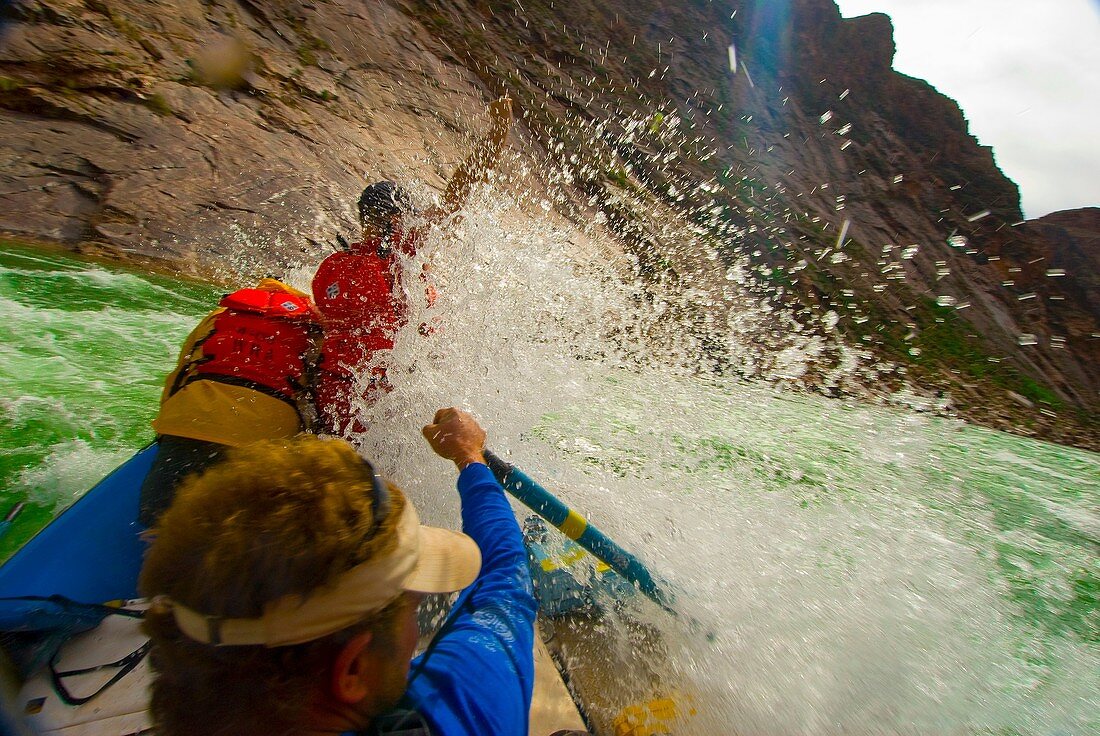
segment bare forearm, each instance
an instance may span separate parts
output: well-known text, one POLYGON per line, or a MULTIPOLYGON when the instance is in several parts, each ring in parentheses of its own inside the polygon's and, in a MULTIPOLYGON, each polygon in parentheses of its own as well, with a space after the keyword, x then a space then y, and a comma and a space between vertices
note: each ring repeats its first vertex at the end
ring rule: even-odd
POLYGON ((475 185, 481 183, 498 162, 511 128, 511 100, 505 97, 494 102, 488 110, 492 121, 490 131, 479 143, 451 178, 444 195, 441 209, 443 216, 449 216, 461 208, 475 185))

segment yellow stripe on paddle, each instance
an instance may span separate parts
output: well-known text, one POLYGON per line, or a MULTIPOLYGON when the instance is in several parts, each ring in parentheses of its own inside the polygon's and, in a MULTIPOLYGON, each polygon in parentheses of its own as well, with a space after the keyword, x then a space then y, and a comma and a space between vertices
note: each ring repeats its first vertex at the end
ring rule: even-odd
POLYGON ((574 510, 570 509, 565 520, 557 527, 561 532, 574 541, 580 538, 588 526, 587 520, 581 515, 574 510))

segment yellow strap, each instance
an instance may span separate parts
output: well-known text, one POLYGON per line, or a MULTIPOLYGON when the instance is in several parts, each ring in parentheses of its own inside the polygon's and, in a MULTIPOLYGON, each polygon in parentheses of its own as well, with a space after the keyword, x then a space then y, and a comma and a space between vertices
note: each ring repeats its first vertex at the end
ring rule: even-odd
POLYGON ((570 509, 567 517, 557 528, 571 539, 576 540, 581 536, 587 527, 587 520, 574 510, 570 509))

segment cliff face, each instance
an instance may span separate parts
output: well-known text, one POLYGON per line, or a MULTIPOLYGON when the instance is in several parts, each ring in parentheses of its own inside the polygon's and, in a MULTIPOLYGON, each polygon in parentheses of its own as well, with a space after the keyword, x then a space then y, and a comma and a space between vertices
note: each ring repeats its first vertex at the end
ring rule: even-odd
MULTIPOLYGON (((409 2, 406 7, 488 83, 501 79, 527 112, 526 122, 535 136, 572 172, 572 183, 600 208, 642 268, 693 276, 700 256, 663 237, 668 224, 650 198, 674 204, 685 219, 714 234, 728 265, 748 255, 763 289, 782 294, 809 326, 835 312, 849 343, 901 364, 919 383, 948 389, 963 415, 1000 427, 1096 446, 1100 344, 1096 314, 1070 284, 1076 276, 1055 277, 1052 245, 1035 230, 1020 227, 1019 190, 996 167, 991 150, 975 141, 958 106, 924 82, 892 72, 892 25, 882 13, 844 21, 832 0, 668 3, 638 0, 630 3, 525 3, 485 2, 409 2), (673 265, 654 266, 654 251, 670 256, 673 265), (729 46, 733 46, 737 71, 730 69, 729 46)), ((827 369, 807 377, 828 387, 827 369)), ((842 357, 822 355, 821 368, 842 357)))
MULTIPOLYGON (((792 309, 810 332, 832 323, 868 364, 882 358, 905 366, 880 376, 891 387, 907 372, 917 383, 949 389, 959 412, 978 421, 1095 447, 1100 389, 1094 209, 1020 226, 1019 192, 971 136, 960 108, 924 82, 892 72, 892 27, 884 14, 844 20, 831 0, 690 2, 557 0, 224 1, 24 0, 9 7, 0 55, 0 230, 180 262, 197 269, 237 272, 316 262, 335 231, 353 232, 351 202, 364 181, 383 177, 421 180, 438 190, 481 123, 486 99, 506 90, 516 99, 523 125, 512 145, 535 171, 559 214, 591 232, 593 222, 605 222, 643 280, 682 296, 680 316, 703 333, 715 308, 695 308, 688 287, 708 289, 720 303, 727 269, 746 267, 756 288, 792 309)), ((826 350, 804 380, 830 388, 829 365, 842 359, 826 350)), ((704 333, 699 343, 719 369, 736 369, 704 333)))
POLYGON ((475 79, 458 65, 444 64, 428 50, 434 45, 421 26, 391 7, 375 3, 312 4, 287 2, 113 2, 52 0, 12 4, 0 50, 3 83, 0 137, 4 158, 0 227, 10 232, 74 243, 100 243, 110 249, 210 267, 270 267, 317 258, 321 236, 351 231, 354 194, 366 178, 413 176, 439 186, 441 173, 462 156, 457 147, 471 120, 483 122, 475 79))
MULTIPOLYGON (((1052 213, 1026 223, 1026 230, 1043 241, 1045 249, 1041 255, 1057 277, 1065 279, 1064 285, 1058 291, 1063 294, 1068 294, 1074 303, 1082 306, 1084 312, 1096 319, 1100 319, 1100 208, 1094 207, 1052 213)), ((1089 327, 1085 314, 1081 316, 1081 330, 1089 327)))

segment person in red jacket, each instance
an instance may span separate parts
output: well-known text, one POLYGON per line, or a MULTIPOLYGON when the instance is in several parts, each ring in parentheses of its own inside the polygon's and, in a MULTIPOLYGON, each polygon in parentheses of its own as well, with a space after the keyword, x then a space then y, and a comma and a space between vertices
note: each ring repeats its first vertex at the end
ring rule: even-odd
MULTIPOLYGON (((407 308, 400 257, 414 257, 430 228, 441 224, 462 208, 475 185, 483 180, 499 159, 511 125, 511 100, 504 96, 489 105, 490 130, 450 180, 440 206, 421 212, 415 210, 406 191, 391 181, 376 182, 364 189, 357 204, 363 237, 344 251, 331 254, 320 264, 311 284, 315 303, 323 318, 324 335, 316 384, 316 402, 324 430, 336 434, 366 429, 354 417, 357 402, 368 401, 390 388, 384 362, 378 354, 392 349, 397 331, 407 323, 407 308), (370 376, 358 378, 370 361, 370 376)), ((434 301, 435 291, 430 284, 426 285, 428 306, 434 301)), ((427 282, 427 268, 422 276, 427 282)))
POLYGON ((176 488, 187 476, 200 472, 221 458, 226 448, 246 445, 259 440, 289 438, 310 427, 315 409, 312 404, 312 372, 320 342, 319 317, 308 295, 269 277, 252 288, 240 289, 222 297, 217 308, 201 321, 184 342, 175 370, 166 379, 157 416, 153 422, 158 444, 157 456, 141 488, 139 521, 151 527, 173 501, 176 488))

